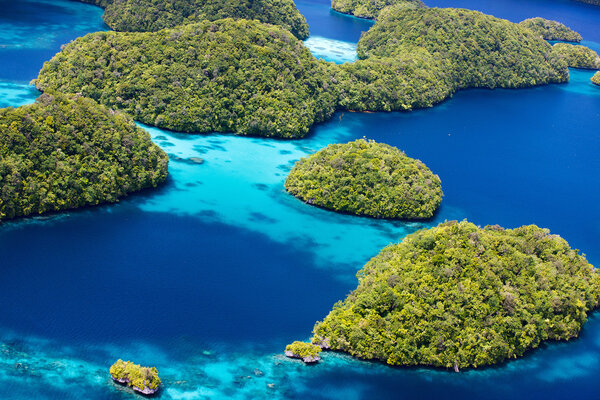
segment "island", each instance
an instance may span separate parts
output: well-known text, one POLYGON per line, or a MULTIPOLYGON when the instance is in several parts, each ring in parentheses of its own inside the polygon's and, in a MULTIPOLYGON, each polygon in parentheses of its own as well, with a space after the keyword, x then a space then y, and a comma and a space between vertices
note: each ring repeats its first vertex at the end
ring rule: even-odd
POLYGON ((541 36, 546 40, 557 41, 576 42, 580 42, 582 39, 581 35, 559 22, 545 19, 538 17, 527 19, 518 24, 535 32, 541 36))
POLYGON ((297 358, 303 360, 306 364, 316 363, 320 361, 320 355, 321 349, 319 346, 309 343, 298 341, 293 342, 293 343, 286 346, 285 355, 291 358, 297 358))
POLYGON ((129 193, 155 187, 167 179, 168 155, 151 142, 149 134, 136 126, 134 122, 124 114, 110 110, 88 98, 58 94, 42 94, 34 104, 18 107, 0 109, 0 221, 20 217, 115 202, 129 193))
POLYGON ((225 18, 244 19, 255 19, 262 22, 281 26, 302 40, 307 38, 309 34, 309 29, 305 18, 298 10, 293 0, 115 0, 79 0, 105 8, 104 20, 109 27, 115 31, 132 32, 149 32, 207 20, 212 21, 225 18))
POLYGON ((332 0, 331 5, 332 9, 338 12, 351 15, 362 18, 371 19, 375 19, 383 8, 392 5, 398 5, 409 8, 426 8, 425 4, 420 0, 375 0, 377 1, 369 0, 332 0))
POLYGON ((488 366, 519 357, 546 341, 567 340, 577 337, 590 312, 598 307, 600 296, 600 273, 576 250, 572 249, 564 239, 534 225, 507 230, 497 225, 480 228, 466 221, 451 221, 406 236, 401 243, 387 246, 358 272, 358 287, 343 301, 336 303, 324 320, 315 324, 313 343, 334 350, 346 352, 361 359, 374 360, 397 366, 422 366, 450 368, 458 372, 461 368, 488 366))
POLYGON ((154 32, 100 32, 87 35, 69 44, 51 60, 45 63, 36 82, 38 89, 82 94, 110 107, 125 111, 138 121, 162 128, 183 132, 232 132, 243 135, 289 138, 298 138, 306 135, 312 125, 330 117, 336 108, 337 98, 330 88, 333 84, 323 62, 317 61, 303 43, 283 28, 256 21, 224 19, 216 21, 207 21, 154 32))
POLYGON ((590 79, 593 84, 600 86, 600 71, 598 72, 596 72, 590 79))
POLYGON ((338 212, 380 218, 416 220, 431 218, 440 205, 443 196, 440 178, 429 170, 423 162, 408 157, 395 147, 361 139, 344 144, 332 144, 310 156, 299 160, 290 172, 285 182, 285 187, 288 192, 309 204, 338 212))
POLYGON ((121 110, 140 122, 161 128, 190 133, 231 132, 235 134, 293 139, 305 137, 315 124, 327 120, 336 111, 401 111, 432 106, 452 96, 456 91, 471 88, 521 88, 568 81, 569 75, 566 59, 538 34, 521 25, 470 10, 409 7, 402 3, 383 8, 374 26, 358 41, 359 61, 339 65, 315 59, 303 43, 282 27, 241 19, 224 19, 201 22, 153 32, 99 32, 80 38, 69 44, 43 67, 36 81, 39 90, 85 95, 109 107, 121 110))
POLYGON ((124 361, 120 359, 110 367, 110 374, 112 379, 118 383, 130 387, 136 392, 146 395, 150 395, 154 394, 160 389, 161 381, 158 375, 158 370, 154 367, 143 367, 130 361, 124 361))
POLYGON ((538 34, 523 26, 474 11, 459 9, 419 8, 409 9, 399 4, 382 9, 373 27, 361 37, 357 48, 360 59, 354 63, 340 65, 332 72, 338 84, 338 108, 356 111, 391 111, 430 107, 451 96, 455 91, 471 88, 519 88, 554 83, 567 82, 569 78, 566 62, 552 51, 552 46, 538 34))
POLYGON ((596 52, 586 46, 578 45, 574 45, 566 43, 555 43, 553 47, 554 52, 565 60, 569 67, 585 69, 600 69, 600 58, 596 52))
POLYGON ((379 58, 395 58, 400 62, 417 48, 428 51, 438 63, 429 67, 442 69, 450 83, 457 89, 472 88, 514 88, 568 81, 568 69, 552 51, 552 46, 532 31, 517 24, 475 11, 449 8, 444 9, 432 8, 404 9, 392 5, 381 12, 375 25, 361 37, 357 47, 358 56, 362 59, 379 58))

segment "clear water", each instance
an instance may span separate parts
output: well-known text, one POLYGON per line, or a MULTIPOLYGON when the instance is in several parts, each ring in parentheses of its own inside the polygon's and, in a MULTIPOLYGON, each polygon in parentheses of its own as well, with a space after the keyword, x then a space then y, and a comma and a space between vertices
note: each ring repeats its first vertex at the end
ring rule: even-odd
MULTIPOLYGON (((280 355, 287 342, 308 338, 313 324, 356 285, 354 274, 379 249, 413 231, 449 219, 468 219, 478 224, 499 224, 510 227, 533 223, 550 228, 587 254, 590 261, 600 266, 599 225, 600 177, 600 91, 589 83, 590 72, 572 70, 569 84, 522 90, 469 90, 432 109, 406 113, 337 113, 332 120, 317 127, 309 138, 293 142, 218 135, 185 135, 147 128, 155 141, 171 155, 170 176, 165 187, 133 196, 115 205, 3 224, 0 229, 0 399, 126 399, 132 396, 110 382, 106 369, 117 357, 157 366, 166 385, 161 399, 279 398, 352 399, 390 398, 583 399, 597 398, 600 361, 600 315, 592 316, 577 341, 548 345, 524 358, 498 367, 461 373, 420 369, 396 369, 328 353, 321 364, 310 368, 280 355), (283 192, 283 180, 294 161, 330 143, 347 141, 363 136, 394 145, 425 162, 441 176, 445 194, 443 206, 433 222, 408 224, 337 215, 305 205, 283 192), (205 160, 201 165, 192 161, 193 156, 205 160)), ((5 57, 0 65, 0 105, 31 103, 37 92, 25 84, 36 75, 45 53, 59 51, 60 38, 39 48, 30 44, 39 23, 45 25, 50 37, 72 38, 83 33, 73 27, 85 22, 91 32, 102 25, 98 9, 71 1, 2 3, 2 22, 10 24, 9 12, 27 7, 37 13, 13 40, 13 47, 23 42, 21 57, 5 57)), ((298 6, 310 21, 313 45, 324 48, 322 56, 336 62, 345 62, 333 50, 352 58, 351 45, 371 23, 329 12, 328 1, 298 1, 298 6)), ((581 32, 593 30, 594 16, 580 12, 588 7, 572 2, 555 2, 553 11, 581 22, 570 25, 581 32)), ((520 4, 521 13, 536 16, 547 8, 534 1, 520 4)), ((498 15, 520 21, 520 14, 502 15, 498 15)), ((474 9, 487 3, 463 4, 474 9)), ((600 38, 584 35, 592 44, 600 38)))

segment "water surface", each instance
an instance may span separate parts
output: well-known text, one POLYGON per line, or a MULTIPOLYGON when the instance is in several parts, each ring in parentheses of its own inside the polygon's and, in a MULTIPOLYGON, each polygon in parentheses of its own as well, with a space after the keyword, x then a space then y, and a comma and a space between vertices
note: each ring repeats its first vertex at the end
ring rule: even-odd
MULTIPOLYGON (((600 184, 600 134, 600 91, 589 83, 590 72, 571 70, 571 83, 523 90, 468 90, 432 109, 403 113, 338 113, 329 122, 317 126, 307 140, 287 141, 219 135, 185 135, 147 127, 154 141, 170 155, 169 180, 163 187, 131 196, 117 204, 0 225, 0 269, 0 399, 82 399, 126 399, 132 396, 110 382, 106 369, 117 357, 157 366, 165 384, 163 399, 298 398, 333 399, 424 399, 435 398, 538 399, 593 399, 600 388, 596 376, 600 363, 600 319, 596 315, 586 324, 580 339, 568 343, 550 344, 522 359, 494 368, 455 373, 422 369, 396 369, 335 354, 325 354, 323 363, 310 368, 280 355, 287 342, 309 338, 313 322, 324 317, 335 301, 342 298, 356 285, 354 273, 385 244, 400 241, 406 234, 448 219, 467 219, 479 225, 498 224, 508 227, 534 223, 551 229, 587 254, 590 261, 600 266, 600 184), (335 214, 303 204, 285 193, 282 182, 295 161, 331 143, 364 137, 394 145, 424 162, 441 177, 445 196, 442 208, 434 220, 421 223, 388 222, 335 214)), ((47 54, 58 51, 61 44, 87 31, 104 29, 99 8, 66 1, 44 2, 0 2, 19 17, 0 16, 0 38, 10 37, 15 57, 0 54, 0 104, 15 106, 33 101, 37 93, 25 84, 35 76, 47 54), (41 27, 48 33, 49 42, 37 41, 41 27), (22 16, 19 10, 35 10, 35 15, 22 16), (10 30, 19 23, 21 35, 10 30)), ((343 62, 353 57, 352 45, 372 23, 330 12, 327 1, 297 1, 311 27, 310 45, 330 61, 343 62)), ((494 2, 456 2, 515 20, 537 15, 552 17, 556 13, 594 44, 595 9, 573 2, 494 2)))

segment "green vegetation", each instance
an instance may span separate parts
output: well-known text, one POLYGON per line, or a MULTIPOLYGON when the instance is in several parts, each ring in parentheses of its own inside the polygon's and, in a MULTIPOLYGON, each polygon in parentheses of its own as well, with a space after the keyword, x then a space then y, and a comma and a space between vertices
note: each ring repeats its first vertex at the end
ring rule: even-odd
POLYGON ((75 208, 109 202, 115 202, 128 193, 151 187, 155 187, 166 179, 168 160, 167 155, 157 146, 152 143, 148 134, 139 128, 127 117, 99 105, 91 99, 44 94, 34 104, 15 108, 0 109, 0 220, 75 208))
POLYGON ((598 72, 597 72, 592 76, 591 81, 593 84, 598 85, 600 86, 600 71, 598 72))
POLYGON ((153 394, 158 390, 161 384, 157 369, 154 367, 143 367, 130 361, 125 362, 120 359, 110 367, 110 372, 112 379, 133 388, 133 390, 146 394, 153 394))
POLYGON ((305 136, 313 124, 325 120, 335 111, 337 98, 327 88, 332 83, 323 62, 316 61, 304 44, 282 28, 253 21, 225 19, 213 22, 209 21, 151 33, 134 33, 100 32, 88 35, 69 44, 49 62, 45 63, 37 81, 38 89, 81 94, 92 98, 105 105, 125 111, 138 121, 163 128, 186 132, 233 132, 243 135, 256 135, 289 138, 305 136))
POLYGON ((455 89, 445 71, 440 65, 440 61, 432 56, 428 51, 422 48, 415 48, 411 51, 398 57, 371 58, 337 66, 332 73, 338 83, 338 103, 340 108, 355 111, 379 111, 410 110, 416 108, 430 107, 451 96, 455 89))
POLYGON ((552 47, 540 37, 528 29, 513 23, 474 11, 459 9, 448 9, 428 8, 409 10, 391 6, 385 9, 379 15, 378 22, 362 37, 358 44, 358 54, 360 58, 386 57, 403 58, 419 47, 429 52, 433 58, 440 60, 440 64, 433 67, 440 69, 438 74, 446 74, 456 89, 477 87, 490 88, 500 87, 509 88, 525 87, 555 82, 568 82, 568 68, 552 51, 552 47))
POLYGON ((472 11, 459 9, 411 8, 402 3, 383 9, 373 28, 362 37, 358 44, 359 62, 339 65, 316 60, 302 43, 282 28, 253 21, 227 19, 203 22, 154 32, 99 32, 76 40, 43 66, 37 81, 38 89, 82 94, 110 107, 123 110, 139 121, 162 128, 186 132, 232 132, 242 135, 293 138, 304 137, 313 125, 330 117, 335 110, 372 111, 391 111, 430 107, 449 97, 457 90, 476 87, 493 88, 515 88, 569 81, 566 61, 538 34, 523 26, 472 11))
POLYGON ((309 32, 307 23, 304 17, 298 10, 292 0, 115 0, 80 0, 97 5, 105 8, 104 20, 113 30, 127 32, 150 32, 205 20, 213 21, 226 18, 243 19, 255 19, 265 23, 279 25, 288 30, 300 39, 307 39, 309 32))
POLYGON ((596 52, 582 45, 575 45, 564 43, 558 43, 553 46, 553 51, 560 57, 564 59, 569 67, 587 69, 600 69, 600 58, 596 52))
POLYGON ((346 144, 333 144, 308 157, 297 162, 285 181, 285 188, 293 195, 310 204, 341 212, 380 218, 425 219, 432 217, 441 202, 442 194, 440 179, 429 170, 421 161, 412 159, 393 146, 360 139, 346 144))
POLYGON ((546 40, 574 42, 579 42, 583 39, 580 34, 572 30, 560 22, 544 19, 545 18, 535 17, 537 18, 526 19, 518 24, 529 29, 540 35, 546 40))
POLYGON ((339 12, 353 15, 362 18, 375 19, 381 10, 390 5, 397 5, 408 8, 423 8, 427 6, 420 0, 332 0, 331 5, 332 9, 339 12))
POLYGON ((490 365, 523 355, 526 351, 538 347, 544 340, 567 340, 577 336, 590 311, 598 307, 600 294, 600 274, 575 250, 571 249, 565 240, 533 225, 510 230, 495 226, 479 228, 470 223, 452 221, 407 236, 402 243, 387 246, 358 273, 359 285, 343 302, 338 302, 326 318, 315 325, 313 342, 335 350, 344 351, 361 358, 379 360, 392 365, 422 365, 451 368, 490 365))
POLYGON ((296 341, 291 344, 287 345, 285 353, 287 357, 299 358, 306 362, 316 362, 320 360, 319 355, 321 351, 320 347, 312 344, 299 341, 296 341))

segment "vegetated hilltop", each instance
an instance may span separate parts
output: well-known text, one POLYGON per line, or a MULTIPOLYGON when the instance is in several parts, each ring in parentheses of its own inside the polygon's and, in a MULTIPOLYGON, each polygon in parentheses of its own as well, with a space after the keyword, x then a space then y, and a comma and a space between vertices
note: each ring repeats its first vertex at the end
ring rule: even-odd
POLYGON ((518 24, 529 29, 540 35, 546 40, 574 42, 580 42, 582 39, 581 35, 559 22, 545 19, 543 18, 538 17, 527 19, 518 24))
POLYGON ((306 39, 309 33, 306 19, 298 10, 293 0, 113 0, 79 0, 89 3, 95 4, 105 8, 104 20, 113 30, 128 32, 148 32, 208 20, 212 21, 225 18, 244 19, 255 19, 265 23, 279 25, 288 30, 300 39, 306 39))
POLYGON ((600 71, 598 72, 596 72, 590 79, 593 84, 600 86, 600 71))
POLYGON ((556 43, 553 47, 553 51, 560 57, 564 59, 569 67, 588 69, 600 69, 600 58, 596 52, 589 48, 581 45, 574 45, 566 43, 556 43))
POLYGON ((415 47, 410 51, 400 56, 388 57, 372 57, 367 59, 335 66, 331 73, 335 76, 339 108, 347 110, 358 111, 384 111, 407 110, 430 107, 453 95, 456 89, 447 71, 442 65, 441 61, 422 47, 415 47))
POLYGON ((34 104, 15 108, 0 109, 0 220, 69 209, 109 202, 115 202, 126 194, 146 188, 155 187, 167 178, 168 156, 157 146, 152 143, 148 134, 136 126, 127 116, 111 111, 88 98, 42 94, 34 104))
POLYGON ((372 19, 376 18, 381 10, 390 5, 398 5, 409 8, 423 8, 427 6, 420 0, 332 0, 331 5, 332 9, 339 12, 352 15, 363 18, 372 19))
POLYGON ((453 221, 409 235, 401 243, 387 246, 358 273, 359 285, 345 300, 337 303, 325 319, 315 325, 313 343, 365 359, 379 360, 392 365, 416 365, 454 368, 486 366, 520 356, 547 340, 566 340, 577 337, 589 313, 599 305, 600 289, 600 274, 575 250, 571 249, 565 240, 533 225, 510 230, 491 225, 482 229, 470 223, 453 221))
POLYGON ((439 206, 443 196, 440 178, 435 175, 420 161, 408 157, 395 147, 370 141, 361 139, 345 144, 332 144, 312 155, 297 162, 285 181, 285 188, 293 195, 310 204, 340 212, 379 218, 424 219, 431 218, 439 206))
POLYGON ((43 67, 37 80, 38 89, 82 94, 108 106, 123 110, 139 121, 162 128, 186 132, 234 132, 238 134, 288 138, 305 136, 313 124, 325 120, 334 112, 337 100, 334 93, 328 90, 331 80, 323 63, 316 60, 304 44, 283 28, 254 21, 225 19, 212 22, 208 21, 155 32, 143 33, 99 32, 78 39, 68 45, 43 67))
POLYGON ((433 56, 441 60, 441 68, 446 70, 457 89, 478 87, 489 88, 503 87, 508 88, 525 87, 568 80, 568 69, 552 51, 552 47, 538 35, 528 29, 508 21, 474 11, 462 9, 449 9, 429 8, 408 10, 394 7, 389 7, 382 11, 377 22, 359 41, 357 50, 360 58, 385 57, 404 57, 418 46, 425 49, 433 56))
POLYGON ((400 6, 390 6, 381 11, 378 20, 370 30, 362 36, 358 44, 359 61, 334 67, 332 73, 336 77, 339 108, 360 111, 380 111, 409 110, 414 108, 429 107, 449 97, 457 90, 469 88, 516 88, 568 81, 568 69, 564 60, 552 51, 552 47, 537 34, 522 26, 474 11, 459 9, 420 8, 410 9, 400 6))

